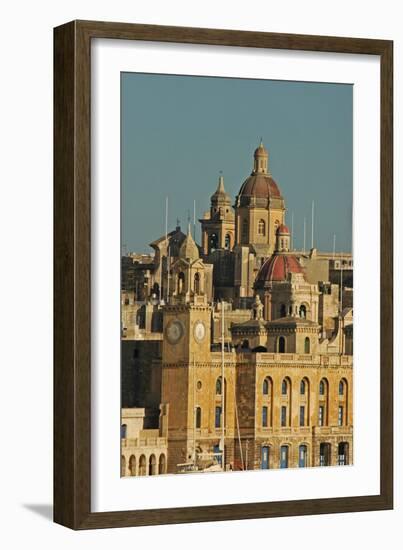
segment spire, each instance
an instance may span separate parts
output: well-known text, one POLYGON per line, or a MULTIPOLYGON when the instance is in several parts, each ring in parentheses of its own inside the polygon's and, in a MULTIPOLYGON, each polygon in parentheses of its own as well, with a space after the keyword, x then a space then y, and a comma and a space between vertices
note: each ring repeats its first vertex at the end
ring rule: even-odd
POLYGON ((182 244, 179 251, 179 257, 180 257, 189 261, 194 261, 200 258, 199 251, 197 246, 192 236, 191 231, 191 225, 189 221, 188 227, 188 231, 187 235, 182 244))
POLYGON ((220 175, 218 181, 217 189, 211 197, 211 203, 213 207, 224 206, 230 206, 232 202, 230 196, 226 192, 224 186, 224 178, 220 170, 220 175))
POLYGON ((216 192, 218 194, 225 194, 224 182, 224 178, 222 174, 222 172, 220 176, 219 175, 219 179, 218 186, 216 192))

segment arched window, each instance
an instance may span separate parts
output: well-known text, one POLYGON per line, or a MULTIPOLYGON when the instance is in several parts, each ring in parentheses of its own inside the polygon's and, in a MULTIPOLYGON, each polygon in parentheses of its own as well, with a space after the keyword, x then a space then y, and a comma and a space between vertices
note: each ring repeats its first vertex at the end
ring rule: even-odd
POLYGON ((319 465, 322 466, 330 466, 331 464, 331 447, 330 443, 320 443, 320 448, 319 465))
POLYGON ((265 395, 269 395, 270 386, 270 382, 268 378, 266 378, 263 383, 263 394, 265 395))
POLYGON ((325 381, 323 380, 321 380, 319 386, 319 393, 322 397, 323 396, 325 395, 325 381))
POLYGON ((299 467, 306 467, 307 465, 307 446, 305 445, 300 445, 299 448, 299 467))
POLYGON ((157 471, 156 470, 156 458, 154 454, 152 454, 149 459, 149 475, 156 475, 157 471))
POLYGON ((345 382, 342 378, 342 380, 340 380, 339 385, 339 395, 342 396, 344 395, 345 391, 345 382))
POLYGON ((158 473, 161 474, 165 474, 166 472, 166 458, 164 454, 161 454, 159 458, 159 466, 158 473))
POLYGON ((338 445, 338 465, 348 465, 348 456, 349 446, 347 442, 340 442, 338 445))
POLYGON ((226 234, 225 237, 225 249, 229 250, 231 247, 231 238, 230 234, 226 234))
POLYGON ((214 233, 210 235, 209 240, 209 252, 211 252, 217 249, 218 247, 218 238, 217 234, 214 233))
POLYGON ((200 407, 196 407, 196 428, 199 429, 201 428, 201 409, 200 407))
POLYGON ((197 294, 201 293, 200 292, 200 275, 197 271, 194 276, 194 292, 197 294))
POLYGON ((146 476, 147 472, 146 467, 146 459, 145 455, 141 455, 139 461, 139 476, 146 476))
POLYGON ((121 438, 124 439, 127 437, 127 426, 126 424, 122 424, 121 427, 121 438))
POLYGON ((285 304, 281 304, 280 309, 280 316, 281 318, 286 317, 287 313, 286 309, 286 305, 285 304))
POLYGON ((267 446, 262 446, 261 457, 261 469, 269 469, 269 447, 267 446))
POLYGON ((278 353, 285 353, 286 349, 286 342, 285 337, 281 336, 278 339, 278 353))
POLYGON ((266 233, 266 225, 264 220, 262 219, 260 219, 258 223, 258 234, 262 236, 264 236, 266 233))
POLYGON ((221 395, 222 393, 222 381, 221 377, 219 377, 216 382, 216 393, 217 395, 221 395))
POLYGON ((129 466, 130 476, 135 476, 136 474, 136 459, 134 455, 131 455, 129 462, 129 466))
POLYGON ((178 279, 177 290, 178 294, 182 294, 184 292, 185 282, 185 274, 182 272, 181 271, 178 275, 178 279))
POLYGON ((303 303, 299 308, 299 316, 302 318, 306 318, 306 316, 307 310, 305 305, 303 303))
POLYGON ((301 395, 305 395, 306 387, 306 382, 303 380, 301 380, 300 385, 300 393, 301 395))
POLYGON ((243 340, 242 345, 241 343, 241 348, 244 349, 249 349, 249 340, 243 340))
POLYGON ((310 354, 310 340, 307 336, 305 339, 304 346, 304 353, 306 354, 310 354))
POLYGON ((126 474, 126 459, 122 454, 121 459, 121 477, 124 477, 126 474))
POLYGON ((283 379, 282 384, 282 395, 287 395, 288 393, 288 383, 287 379, 283 379))
POLYGON ((289 449, 288 445, 282 445, 280 449, 280 468, 288 468, 288 461, 289 449))

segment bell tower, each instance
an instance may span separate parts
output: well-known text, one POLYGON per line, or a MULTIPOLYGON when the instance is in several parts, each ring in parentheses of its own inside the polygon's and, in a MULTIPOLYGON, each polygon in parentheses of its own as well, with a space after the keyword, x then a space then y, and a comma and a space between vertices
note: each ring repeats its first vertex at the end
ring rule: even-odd
POLYGON ((211 203, 210 210, 204 214, 204 218, 200 220, 202 231, 202 246, 203 254, 207 255, 217 250, 232 250, 235 239, 235 220, 231 197, 226 192, 224 186, 224 177, 220 174, 217 188, 215 192, 211 197, 211 203))

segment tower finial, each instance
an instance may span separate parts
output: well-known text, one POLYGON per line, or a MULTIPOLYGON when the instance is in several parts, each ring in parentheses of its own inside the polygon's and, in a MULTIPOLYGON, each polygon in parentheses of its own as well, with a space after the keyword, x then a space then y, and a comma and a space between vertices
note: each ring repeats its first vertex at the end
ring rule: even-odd
POLYGON ((224 184, 224 179, 222 170, 220 170, 219 173, 220 174, 218 184, 217 191, 215 192, 220 193, 225 193, 224 184))

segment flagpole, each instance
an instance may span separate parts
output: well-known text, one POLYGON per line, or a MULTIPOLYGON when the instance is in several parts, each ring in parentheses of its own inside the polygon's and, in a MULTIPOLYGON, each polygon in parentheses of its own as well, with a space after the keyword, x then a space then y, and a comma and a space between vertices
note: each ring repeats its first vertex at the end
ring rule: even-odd
POLYGON ((194 235, 193 235, 195 242, 196 240, 196 201, 194 198, 193 205, 193 215, 194 235))
POLYGON ((306 249, 306 219, 304 216, 303 231, 303 253, 305 253, 306 249))
POLYGON ((169 258, 169 252, 168 231, 168 197, 166 197, 165 212, 165 236, 167 251, 166 259, 167 261, 167 281, 166 298, 168 302, 169 284, 169 266, 168 262, 169 258))
POLYGON ((312 215, 311 233, 311 249, 315 248, 314 247, 314 201, 312 201, 312 211, 311 215, 312 215))
POLYGON ((291 219, 291 250, 294 250, 293 241, 294 243, 294 212, 292 212, 291 219))

